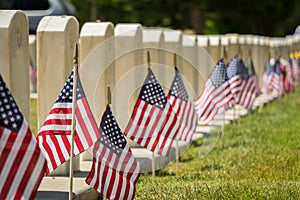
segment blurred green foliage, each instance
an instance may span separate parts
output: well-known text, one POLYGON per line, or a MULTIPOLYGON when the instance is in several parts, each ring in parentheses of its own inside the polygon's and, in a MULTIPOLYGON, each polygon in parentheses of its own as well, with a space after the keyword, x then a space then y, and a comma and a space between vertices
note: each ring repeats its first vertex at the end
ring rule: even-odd
POLYGON ((140 23, 145 26, 166 27, 177 29, 194 29, 196 33, 213 34, 233 33, 265 35, 270 36, 283 36, 289 34, 293 34, 295 29, 300 23, 300 0, 253 0, 249 1, 227 0, 188 0, 184 1, 178 0, 160 0, 154 1, 150 0, 88 0, 84 1, 80 0, 68 0, 74 4, 78 11, 78 18, 81 24, 88 21, 92 21, 91 16, 92 10, 96 11, 96 18, 102 21, 110 21, 115 24, 124 22, 129 23, 140 23), (92 1, 97 6, 92 6, 92 1))

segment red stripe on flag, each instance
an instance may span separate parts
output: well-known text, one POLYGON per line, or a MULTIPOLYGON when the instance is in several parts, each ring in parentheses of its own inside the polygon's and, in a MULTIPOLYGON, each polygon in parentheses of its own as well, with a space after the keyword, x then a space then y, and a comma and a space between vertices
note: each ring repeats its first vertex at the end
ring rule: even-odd
POLYGON ((27 159, 27 158, 23 156, 27 154, 25 154, 29 144, 32 137, 32 135, 28 134, 24 135, 18 134, 18 137, 24 137, 21 142, 16 156, 14 160, 13 164, 10 169, 8 174, 11 176, 7 176, 6 180, 5 181, 6 184, 3 187, 1 193, 1 197, 0 199, 6 199, 8 193, 13 182, 15 178, 19 178, 17 177, 15 177, 19 169, 21 163, 23 159, 27 159))
MULTIPOLYGON (((41 153, 39 148, 36 144, 35 150, 34 150, 30 159, 30 161, 25 171, 24 176, 23 176, 18 188, 18 193, 16 193, 15 199, 21 199, 22 195, 20 194, 23 194, 28 182, 30 177, 34 174, 30 173, 33 171, 37 164, 37 162, 41 153)), ((32 191, 34 191, 36 192, 38 184, 37 186, 36 183, 32 191)), ((39 180, 42 178, 43 174, 41 173, 39 178, 37 179, 39 180)), ((29 131, 28 129, 27 134, 31 135, 32 134, 30 130, 29 131)), ((36 182, 39 183, 40 181, 36 182)), ((32 193, 31 195, 33 195, 32 193)))
POLYGON ((54 107, 55 105, 54 103, 54 105, 50 111, 48 115, 55 114, 72 114, 72 107, 63 107, 57 108, 59 107, 54 107))
MULTIPOLYGON (((7 140, 6 144, 4 144, 4 148, 0 155, 0 175, 2 172, 2 170, 4 166, 5 162, 7 159, 7 158, 11 152, 13 146, 16 139, 18 135, 12 132, 8 134, 10 135, 9 136, 7 140)), ((3 134, 4 128, 2 127, 0 127, 1 135, 3 134)))
MULTIPOLYGON (((57 166, 56 161, 55 161, 53 153, 46 139, 46 135, 42 136, 39 137, 42 137, 42 143, 38 145, 40 145, 44 148, 47 153, 48 154, 44 156, 48 156, 46 157, 50 159, 50 164, 48 161, 47 163, 46 174, 45 172, 46 176, 51 173, 50 168, 49 169, 48 165, 52 166, 52 167, 54 170, 57 166)), ((54 136, 50 136, 49 140, 53 141, 52 140, 51 137, 56 137, 54 136)))

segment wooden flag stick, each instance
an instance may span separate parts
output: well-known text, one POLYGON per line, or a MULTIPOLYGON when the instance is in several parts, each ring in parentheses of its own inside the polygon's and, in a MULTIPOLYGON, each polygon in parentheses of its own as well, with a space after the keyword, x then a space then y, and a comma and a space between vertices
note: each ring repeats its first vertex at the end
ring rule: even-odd
POLYGON ((173 58, 174 67, 177 67, 177 56, 175 52, 173 58))
MULTIPOLYGON (((155 164, 156 166, 155 159, 155 154, 156 153, 152 152, 152 177, 155 177, 155 164)), ((149 68, 151 65, 151 60, 150 53, 151 52, 147 51, 147 64, 149 68)))
POLYGON ((107 85, 107 101, 109 102, 107 102, 110 106, 112 104, 111 95, 110 85, 107 85))
POLYGON ((179 142, 177 138, 176 139, 176 145, 175 149, 176 159, 176 173, 177 173, 179 165, 179 142))
MULTIPOLYGON (((225 109, 224 109, 222 121, 223 122, 222 125, 222 131, 221 135, 222 141, 222 149, 224 149, 224 142, 225 128, 224 129, 225 123, 225 109)), ((227 55, 226 46, 223 46, 223 56, 225 64, 226 66, 227 62, 227 55)))
POLYGON ((156 163, 155 162, 155 154, 156 153, 152 152, 152 177, 155 177, 155 167, 156 163))
POLYGON ((240 120, 241 112, 240 114, 241 110, 240 108, 238 109, 237 110, 237 117, 238 115, 237 124, 238 128, 240 124, 240 120))
POLYGON ((221 136, 222 140, 222 149, 224 149, 224 142, 225 128, 224 129, 225 123, 225 110, 223 113, 223 117, 222 121, 223 119, 222 128, 222 132, 221 136))
MULTIPOLYGON (((236 132, 236 125, 238 122, 239 118, 238 116, 238 120, 236 120, 236 117, 237 107, 236 107, 238 99, 237 101, 237 95, 235 95, 234 98, 233 116, 232 129, 232 134, 234 135, 236 132)), ((243 52, 241 47, 239 44, 238 49, 239 62, 240 61, 242 60, 243 52)))
MULTIPOLYGON (((177 173, 179 165, 179 144, 178 137, 176 137, 175 142, 176 146, 175 147, 175 151, 176 167, 176 173, 177 173)), ((177 66, 177 56, 175 52, 174 54, 173 60, 174 64, 174 68, 178 67, 177 66)))
POLYGON ((223 56, 225 64, 226 66, 227 62, 227 52, 225 44, 223 47, 223 56))
POLYGON ((69 173, 70 181, 69 196, 69 200, 72 200, 73 196, 73 161, 74 155, 73 157, 74 151, 74 139, 76 127, 76 97, 77 85, 78 67, 78 45, 76 42, 74 55, 73 62, 73 85, 72 104, 72 117, 71 136, 71 141, 70 156, 70 160, 69 173))
POLYGON ((236 116, 236 100, 235 103, 233 107, 233 114, 232 129, 232 133, 234 136, 235 132, 236 126, 235 128, 236 120, 235 121, 236 116))
POLYGON ((151 60, 150 53, 151 52, 147 51, 147 63, 149 68, 151 65, 151 60))

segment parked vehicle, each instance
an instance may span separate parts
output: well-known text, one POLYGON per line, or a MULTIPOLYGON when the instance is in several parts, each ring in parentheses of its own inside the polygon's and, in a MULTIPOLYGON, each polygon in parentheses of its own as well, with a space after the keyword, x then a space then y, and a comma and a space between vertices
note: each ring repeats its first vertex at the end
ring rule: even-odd
POLYGON ((71 3, 64 0, 1 0, 0 3, 0 9, 21 10, 22 10, 28 15, 29 21, 29 28, 30 34, 35 34, 39 23, 43 16, 60 15, 71 15, 76 16, 76 9, 71 3))

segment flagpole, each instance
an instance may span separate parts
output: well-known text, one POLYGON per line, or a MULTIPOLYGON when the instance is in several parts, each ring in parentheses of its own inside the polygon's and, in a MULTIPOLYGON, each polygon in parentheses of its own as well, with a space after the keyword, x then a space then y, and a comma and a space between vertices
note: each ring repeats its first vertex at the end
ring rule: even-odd
MULTIPOLYGON (((237 115, 237 119, 238 118, 236 121, 236 117, 237 107, 236 107, 238 99, 237 100, 237 96, 235 93, 234 98, 234 106, 233 117, 232 130, 233 136, 236 132, 236 126, 239 122, 239 115, 237 115)), ((239 59, 238 61, 240 62, 242 60, 242 56, 243 56, 241 47, 239 44, 238 49, 238 53, 239 59)), ((239 68, 239 63, 238 65, 239 68)))
POLYGON ((73 62, 73 86, 72 105, 72 117, 71 136, 71 141, 70 156, 70 160, 69 173, 70 181, 69 196, 69 200, 72 200, 73 196, 73 161, 74 155, 73 157, 74 151, 74 139, 76 127, 76 97, 77 85, 78 67, 78 45, 76 42, 74 55, 73 62))
POLYGON ((237 109, 237 117, 238 115, 237 123, 238 128, 240 124, 241 111, 241 107, 237 109))
POLYGON ((234 96, 234 100, 233 113, 232 129, 232 131, 233 136, 235 134, 235 130, 236 126, 235 128, 236 121, 235 120, 236 116, 235 118, 236 114, 236 98, 235 97, 237 96, 234 96))
MULTIPOLYGON (((175 151, 176 167, 176 173, 177 173, 179 165, 179 143, 177 135, 175 141, 176 142, 175 151)), ((174 53, 173 58, 174 68, 178 67, 177 66, 177 59, 176 55, 177 57, 176 53, 174 53)))
MULTIPOLYGON (((224 109, 222 120, 223 124, 222 122, 222 128, 221 132, 222 131, 221 135, 222 141, 222 149, 224 149, 224 142, 225 128, 224 130, 225 122, 225 113, 226 109, 224 109)), ((227 63, 227 54, 226 47, 224 44, 223 49, 223 54, 225 66, 227 63)))
POLYGON ((223 114, 223 118, 222 121, 223 119, 222 128, 222 132, 221 136, 222 140, 222 149, 224 149, 224 142, 225 128, 224 129, 225 123, 225 110, 224 110, 223 114))
POLYGON ((111 106, 112 102, 111 98, 111 94, 110 85, 107 85, 107 100, 109 105, 111 106))
POLYGON ((156 153, 152 152, 152 177, 155 177, 155 154, 156 153))
POLYGON ((175 146, 176 150, 176 173, 177 173, 179 165, 179 142, 177 138, 176 139, 176 148, 175 146))
MULTIPOLYGON (((156 166, 155 159, 155 154, 156 153, 152 152, 152 177, 155 177, 155 164, 156 166)), ((150 53, 151 52, 147 51, 147 63, 149 69, 151 65, 151 60, 150 53)))

